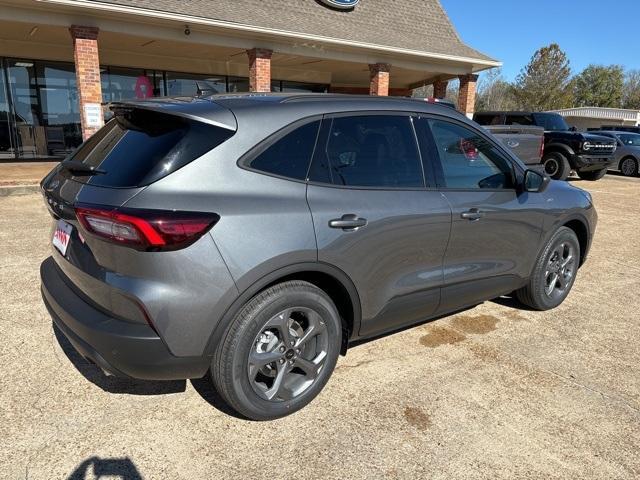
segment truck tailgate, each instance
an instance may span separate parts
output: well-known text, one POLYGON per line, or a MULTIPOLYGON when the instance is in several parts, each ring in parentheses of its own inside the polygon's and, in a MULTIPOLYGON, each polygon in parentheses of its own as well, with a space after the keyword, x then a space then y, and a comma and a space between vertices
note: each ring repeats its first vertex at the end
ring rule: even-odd
POLYGON ((527 165, 541 164, 542 148, 541 148, 544 136, 544 128, 536 126, 504 125, 494 125, 483 127, 495 136, 527 165))

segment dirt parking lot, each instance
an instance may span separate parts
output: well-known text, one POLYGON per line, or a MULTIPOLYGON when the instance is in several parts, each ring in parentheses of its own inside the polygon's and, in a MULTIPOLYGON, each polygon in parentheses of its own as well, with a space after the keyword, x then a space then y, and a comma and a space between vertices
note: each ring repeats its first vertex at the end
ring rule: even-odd
POLYGON ((635 479, 640 477, 640 342, 640 179, 607 178, 596 183, 575 180, 575 184, 592 192, 600 219, 591 254, 568 300, 556 310, 543 313, 521 310, 510 299, 489 302, 468 311, 353 348, 340 362, 327 387, 309 407, 290 417, 265 424, 236 419, 223 410, 207 381, 151 383, 109 379, 77 355, 66 342, 57 338, 39 295, 39 263, 48 256, 50 220, 39 195, 0 197, 0 478, 38 479, 83 478, 167 479, 286 478, 562 478, 635 479))

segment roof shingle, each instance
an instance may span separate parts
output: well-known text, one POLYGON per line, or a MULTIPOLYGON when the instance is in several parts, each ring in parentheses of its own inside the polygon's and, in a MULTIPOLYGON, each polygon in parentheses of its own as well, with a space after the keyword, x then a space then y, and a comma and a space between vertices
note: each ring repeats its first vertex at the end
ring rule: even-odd
POLYGON ((98 2, 180 14, 208 19, 311 35, 316 35, 349 41, 355 41, 380 46, 430 53, 465 57, 478 60, 493 61, 493 59, 462 43, 439 0, 362 0, 352 11, 340 11, 325 7, 314 0, 223 0, 97 0, 98 2))

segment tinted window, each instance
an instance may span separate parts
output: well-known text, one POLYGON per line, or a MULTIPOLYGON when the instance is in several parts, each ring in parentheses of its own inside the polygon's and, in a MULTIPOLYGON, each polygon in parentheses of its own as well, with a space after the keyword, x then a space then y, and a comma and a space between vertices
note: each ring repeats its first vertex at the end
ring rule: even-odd
POLYGON ((520 114, 515 115, 507 115, 505 121, 505 125, 521 125, 525 126, 534 125, 534 121, 532 115, 520 114))
POLYGON ((320 123, 320 121, 315 121, 299 127, 282 137, 263 151, 249 163, 250 167, 264 172, 301 180, 306 179, 307 172, 315 144, 320 123))
POLYGON ((71 158, 105 171, 105 174, 90 176, 75 176, 77 180, 98 186, 113 187, 135 187, 147 185, 169 174, 206 153, 230 137, 234 133, 228 130, 174 116, 143 110, 130 110, 117 113, 115 117, 79 148, 71 158))
POLYGON ((624 145, 635 146, 640 146, 640 135, 631 133, 629 134, 621 134, 618 136, 620 140, 624 145))
POLYGON ((430 125, 440 159, 445 187, 450 188, 476 189, 480 188, 513 188, 512 165, 491 142, 472 130, 457 124, 436 120, 429 120, 430 125))
POLYGON ((475 114, 473 120, 479 124, 484 126, 491 125, 498 125, 502 124, 502 114, 475 114))
POLYGON ((537 126, 541 126, 547 131, 565 131, 569 130, 569 127, 565 120, 561 115, 554 113, 534 113, 533 116, 535 120, 537 126))
POLYGON ((424 187, 424 182, 421 163, 410 118, 406 116, 378 115, 366 115, 334 118, 331 123, 326 142, 314 161, 314 170, 320 179, 327 178, 334 184, 348 186, 401 188, 424 187))

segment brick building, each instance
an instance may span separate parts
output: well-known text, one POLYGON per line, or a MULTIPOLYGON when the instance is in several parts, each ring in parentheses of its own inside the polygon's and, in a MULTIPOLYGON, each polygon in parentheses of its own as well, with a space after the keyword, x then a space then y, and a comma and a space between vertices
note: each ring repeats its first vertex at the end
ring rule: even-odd
POLYGON ((217 0, 0 0, 0 161, 62 158, 104 123, 100 103, 133 98, 242 91, 296 91, 356 93, 378 95, 410 95, 413 88, 433 83, 435 95, 444 98, 449 80, 460 78, 459 106, 467 115, 473 112, 477 72, 501 64, 461 42, 438 0, 217 0))

